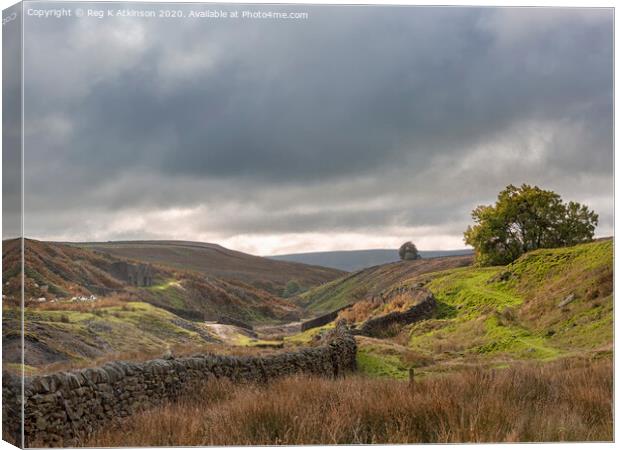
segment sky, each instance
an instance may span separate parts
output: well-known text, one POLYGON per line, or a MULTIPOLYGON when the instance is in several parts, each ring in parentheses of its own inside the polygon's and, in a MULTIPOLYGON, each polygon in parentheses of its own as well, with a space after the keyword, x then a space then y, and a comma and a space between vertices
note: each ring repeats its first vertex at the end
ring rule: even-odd
MULTIPOLYGON (((526 183, 557 191, 564 199, 584 202, 600 215, 597 236, 613 235, 613 196, 612 9, 379 7, 363 6, 207 6, 174 4, 184 14, 205 9, 308 12, 308 19, 274 19, 46 18, 26 16, 24 50, 24 158, 25 236, 39 239, 75 241, 143 239, 179 239, 219 243, 233 249, 261 255, 317 251, 397 247, 411 239, 423 250, 464 249, 463 236, 474 206, 492 203, 505 185, 526 183)), ((48 9, 64 5, 31 3, 48 9)))

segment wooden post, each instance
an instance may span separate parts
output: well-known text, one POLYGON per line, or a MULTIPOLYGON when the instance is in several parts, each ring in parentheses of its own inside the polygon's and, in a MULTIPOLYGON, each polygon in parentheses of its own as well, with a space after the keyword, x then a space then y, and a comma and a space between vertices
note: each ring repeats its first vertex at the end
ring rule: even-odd
POLYGON ((414 386, 414 370, 413 368, 409 368, 408 374, 409 376, 409 386, 410 388, 414 386))

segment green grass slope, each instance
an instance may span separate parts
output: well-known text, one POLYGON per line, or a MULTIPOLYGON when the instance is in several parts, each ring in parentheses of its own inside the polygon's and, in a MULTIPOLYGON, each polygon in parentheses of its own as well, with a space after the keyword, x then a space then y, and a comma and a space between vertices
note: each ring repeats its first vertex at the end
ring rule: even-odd
POLYGON ((382 341, 364 339, 360 341, 360 367, 370 374, 404 378, 408 367, 420 367, 421 373, 451 370, 473 365, 501 367, 523 360, 551 360, 563 357, 579 357, 596 358, 611 355, 613 342, 613 243, 610 239, 566 248, 544 249, 528 253, 508 266, 484 268, 466 267, 425 274, 411 279, 408 283, 424 283, 434 294, 438 302, 436 317, 405 327, 395 339, 382 341))
MULTIPOLYGON (((146 303, 136 302, 111 301, 98 305, 74 305, 72 309, 48 309, 24 308, 25 332, 24 338, 25 346, 24 356, 26 366, 32 370, 37 370, 56 363, 78 363, 90 364, 97 358, 122 354, 129 355, 151 354, 162 353, 173 346, 196 347, 218 340, 201 324, 184 320, 167 311, 146 303)), ((3 360, 10 365, 18 365, 21 359, 20 352, 19 309, 6 307, 3 311, 3 360)))
POLYGON ((460 269, 434 275, 428 285, 440 304, 440 314, 431 331, 419 333, 423 328, 422 323, 412 332, 412 345, 421 346, 430 337, 456 338, 467 351, 480 353, 507 352, 521 356, 548 357, 567 352, 598 348, 611 343, 613 247, 612 241, 602 241, 566 248, 538 250, 525 255, 506 267, 460 269), (564 306, 560 306, 563 300, 575 298, 564 306))

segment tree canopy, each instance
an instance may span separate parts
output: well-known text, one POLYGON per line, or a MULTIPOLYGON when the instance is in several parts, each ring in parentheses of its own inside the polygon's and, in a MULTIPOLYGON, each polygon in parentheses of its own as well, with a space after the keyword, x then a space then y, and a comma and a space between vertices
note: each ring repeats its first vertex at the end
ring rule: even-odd
POLYGON ((399 249, 399 255, 401 260, 411 260, 420 259, 421 257, 418 251, 416 246, 410 240, 402 245, 399 249))
POLYGON ((479 206, 471 212, 475 224, 468 227, 464 234, 465 243, 474 247, 477 263, 481 265, 497 265, 508 264, 525 252, 540 248, 552 248, 572 245, 592 240, 599 216, 585 206, 571 201, 566 204, 556 192, 524 184, 519 187, 510 185, 500 192, 496 204, 479 206))

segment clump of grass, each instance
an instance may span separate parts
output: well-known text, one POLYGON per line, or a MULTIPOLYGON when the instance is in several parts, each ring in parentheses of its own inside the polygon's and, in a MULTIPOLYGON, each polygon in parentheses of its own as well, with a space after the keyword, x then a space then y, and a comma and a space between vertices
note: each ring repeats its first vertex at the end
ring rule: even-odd
POLYGON ((398 379, 407 379, 409 368, 418 368, 430 366, 434 363, 433 358, 418 352, 413 351, 405 345, 399 344, 393 341, 363 337, 357 337, 357 366, 359 373, 373 377, 386 377, 398 379))
POLYGON ((89 447, 120 446, 327 444, 498 442, 609 441, 613 439, 612 395, 613 391, 613 374, 611 361, 606 359, 593 362, 584 360, 522 365, 513 368, 488 370, 474 369, 444 376, 430 377, 410 384, 404 381, 372 379, 358 376, 334 380, 300 376, 282 379, 265 386, 230 384, 222 381, 207 385, 203 390, 179 401, 133 416, 116 428, 102 430, 82 444, 89 447))
POLYGON ((419 301, 419 297, 415 294, 409 293, 401 293, 393 295, 387 299, 383 299, 378 296, 356 302, 351 307, 344 310, 339 313, 339 318, 351 323, 361 323, 375 316, 387 314, 393 312, 403 312, 410 308, 419 301))
POLYGON ((260 339, 252 337, 239 333, 236 337, 234 343, 236 346, 249 347, 273 347, 277 348, 283 346, 283 340, 268 340, 260 339))
POLYGON ((338 314, 338 318, 351 323, 360 323, 368 319, 383 303, 377 299, 367 299, 355 303, 353 306, 342 311, 338 314))
POLYGON ((407 377, 408 369, 403 363, 397 355, 393 355, 383 354, 379 352, 372 351, 372 349, 364 348, 358 349, 357 358, 357 362, 358 370, 370 376, 381 377, 386 377, 398 379, 404 379, 407 377))

